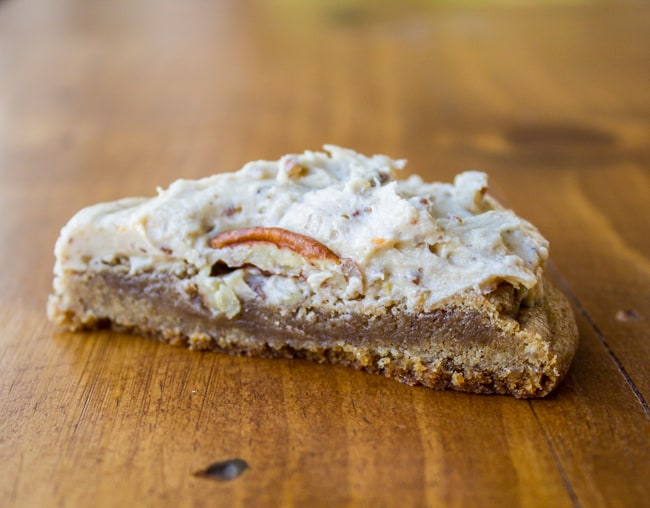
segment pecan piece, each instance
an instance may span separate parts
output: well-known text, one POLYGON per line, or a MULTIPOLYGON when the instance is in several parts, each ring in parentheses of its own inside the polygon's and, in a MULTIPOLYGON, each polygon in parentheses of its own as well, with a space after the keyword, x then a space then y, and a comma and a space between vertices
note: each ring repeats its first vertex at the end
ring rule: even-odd
POLYGON ((332 261, 339 264, 341 259, 332 251, 327 247, 313 238, 280 228, 270 227, 251 227, 221 233, 212 239, 210 243, 211 247, 218 249, 228 247, 261 242, 272 244, 281 249, 288 249, 308 259, 320 259, 332 261))

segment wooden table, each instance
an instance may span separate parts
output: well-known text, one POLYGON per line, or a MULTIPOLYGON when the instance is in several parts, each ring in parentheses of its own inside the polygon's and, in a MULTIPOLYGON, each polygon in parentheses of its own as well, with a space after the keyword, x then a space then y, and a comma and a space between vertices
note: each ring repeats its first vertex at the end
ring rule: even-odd
POLYGON ((0 3, 0 474, 0 506, 500 506, 648 506, 650 495, 650 231, 650 6, 647 2, 387 1, 96 1, 6 0, 0 3), (362 151, 409 158, 408 171, 444 181, 463 169, 482 169, 490 174, 492 194, 536 224, 551 241, 551 277, 568 293, 579 323, 581 344, 568 378, 556 392, 543 401, 437 392, 346 369, 295 361, 249 359, 198 353, 116 333, 71 334, 54 330, 43 311, 51 285, 52 249, 60 227, 83 205, 130 195, 146 195, 180 177, 191 178, 239 168, 245 161, 320 147, 333 142, 362 151), (251 467, 235 480, 220 483, 192 475, 213 461, 239 457, 251 467))

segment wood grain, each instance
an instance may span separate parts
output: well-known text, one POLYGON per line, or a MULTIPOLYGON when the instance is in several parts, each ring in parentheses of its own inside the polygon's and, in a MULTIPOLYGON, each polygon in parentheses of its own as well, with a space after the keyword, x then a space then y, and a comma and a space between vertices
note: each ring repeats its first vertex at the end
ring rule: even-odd
POLYGON ((650 6, 645 2, 535 1, 452 2, 343 0, 335 2, 262 1, 258 2, 103 2, 6 0, 0 3, 0 313, 0 506, 39 506, 644 506, 650 498, 650 326, 650 6), (379 377, 300 361, 250 359, 190 352, 142 338, 113 333, 71 334, 53 330, 43 311, 51 285, 52 249, 60 227, 83 205, 133 195, 149 195, 174 180, 236 169, 246 162, 334 142, 363 151, 409 158, 408 171, 444 181, 465 168, 487 170, 493 194, 537 225, 551 242, 551 276, 571 298, 580 328, 581 345, 567 380, 549 398, 531 401, 434 391, 402 385, 379 377), (220 483, 192 475, 213 462, 233 458, 245 459, 251 467, 235 480, 220 483))

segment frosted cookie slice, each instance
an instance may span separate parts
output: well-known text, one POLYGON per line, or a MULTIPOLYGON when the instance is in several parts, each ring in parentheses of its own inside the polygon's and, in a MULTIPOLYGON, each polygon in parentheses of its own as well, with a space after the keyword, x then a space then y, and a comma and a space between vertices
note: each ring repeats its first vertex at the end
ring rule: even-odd
POLYGON ((473 392, 511 394, 518 397, 546 396, 566 374, 577 346, 577 330, 569 304, 543 276, 549 244, 532 225, 501 206, 487 194, 487 178, 483 173, 469 172, 458 175, 453 184, 423 182, 419 177, 395 178, 405 163, 382 156, 367 157, 350 150, 326 145, 325 151, 288 155, 275 162, 250 162, 240 170, 194 181, 179 180, 153 198, 133 198, 89 207, 78 212, 62 230, 55 249, 54 290, 47 309, 51 320, 73 330, 105 327, 153 336, 194 348, 249 355, 307 358, 382 374, 406 383, 473 392))

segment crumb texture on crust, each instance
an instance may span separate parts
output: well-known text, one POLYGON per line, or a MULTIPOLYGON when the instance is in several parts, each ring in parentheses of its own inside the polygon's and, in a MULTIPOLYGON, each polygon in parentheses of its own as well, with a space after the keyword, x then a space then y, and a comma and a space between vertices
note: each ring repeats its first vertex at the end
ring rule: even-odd
POLYGON ((250 301, 235 319, 214 316, 191 281, 168 274, 151 273, 131 276, 117 266, 103 271, 68 275, 66 294, 52 295, 48 305, 48 313, 53 321, 74 330, 110 327, 116 330, 154 336, 168 342, 184 344, 193 349, 218 351, 251 356, 300 358, 346 366, 383 375, 408 384, 478 393, 510 394, 520 398, 544 396, 554 389, 566 373, 577 346, 577 330, 567 300, 551 284, 545 282, 545 297, 530 307, 523 307, 514 315, 502 311, 504 296, 498 294, 493 298, 469 294, 448 300, 433 312, 418 314, 389 310, 382 314, 330 314, 308 308, 281 312, 250 301))

